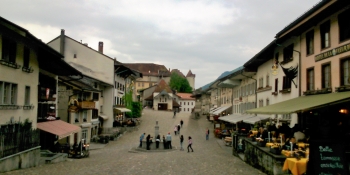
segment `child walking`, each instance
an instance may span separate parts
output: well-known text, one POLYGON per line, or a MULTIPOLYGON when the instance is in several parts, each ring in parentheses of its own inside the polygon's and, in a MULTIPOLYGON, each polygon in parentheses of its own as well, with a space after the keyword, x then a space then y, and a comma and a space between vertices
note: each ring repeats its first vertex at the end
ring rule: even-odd
POLYGON ((191 148, 192 152, 194 152, 192 146, 192 139, 190 135, 188 138, 188 145, 187 148, 189 153, 189 148, 191 148))

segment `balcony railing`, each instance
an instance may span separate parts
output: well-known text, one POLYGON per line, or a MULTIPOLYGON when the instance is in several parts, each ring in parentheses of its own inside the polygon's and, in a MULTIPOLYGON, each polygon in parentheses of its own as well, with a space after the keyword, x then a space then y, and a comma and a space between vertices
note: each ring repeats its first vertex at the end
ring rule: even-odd
POLYGON ((22 108, 22 106, 16 105, 0 105, 0 110, 17 110, 22 108))
POLYGON ((16 69, 18 69, 22 66, 20 65, 19 65, 16 63, 4 60, 0 60, 0 64, 10 67, 16 69))

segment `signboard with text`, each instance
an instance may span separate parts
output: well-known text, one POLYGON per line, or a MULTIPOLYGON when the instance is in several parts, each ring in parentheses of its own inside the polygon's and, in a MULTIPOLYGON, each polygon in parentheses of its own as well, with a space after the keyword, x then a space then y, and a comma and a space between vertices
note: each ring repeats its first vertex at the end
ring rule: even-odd
POLYGON ((337 141, 327 140, 315 140, 310 143, 310 152, 308 165, 307 174, 322 175, 349 175, 349 169, 347 161, 345 155, 345 144, 342 143, 337 141))

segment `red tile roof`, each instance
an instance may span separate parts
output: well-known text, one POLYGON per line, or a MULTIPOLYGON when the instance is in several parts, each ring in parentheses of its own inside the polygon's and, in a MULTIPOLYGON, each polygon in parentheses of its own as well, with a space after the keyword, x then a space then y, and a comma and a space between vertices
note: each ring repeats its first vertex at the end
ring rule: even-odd
POLYGON ((179 75, 184 78, 185 78, 185 76, 180 70, 176 69, 172 69, 171 73, 175 73, 179 75))
POLYGON ((195 98, 190 97, 193 95, 190 93, 177 93, 175 94, 181 98, 181 99, 190 100, 195 100, 195 98))
POLYGON ((190 69, 186 76, 187 77, 195 77, 195 74, 192 73, 190 69))
POLYGON ((170 77, 171 73, 170 72, 164 65, 160 65, 152 63, 124 63, 124 65, 130 68, 138 71, 142 73, 144 77, 145 76, 157 76, 170 77))
POLYGON ((164 90, 168 93, 172 93, 172 91, 170 87, 165 81, 166 80, 162 79, 158 82, 156 89, 155 87, 155 91, 153 92, 159 92, 159 93, 164 90))

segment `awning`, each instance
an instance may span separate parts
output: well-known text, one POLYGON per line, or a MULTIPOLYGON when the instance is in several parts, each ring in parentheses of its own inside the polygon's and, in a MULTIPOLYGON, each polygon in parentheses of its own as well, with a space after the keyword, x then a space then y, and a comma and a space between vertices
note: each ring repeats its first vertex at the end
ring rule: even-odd
POLYGON ((99 117, 103 118, 103 120, 107 120, 108 118, 108 116, 100 114, 99 117))
POLYGON ((348 101, 350 101, 350 91, 346 91, 348 92, 338 92, 326 94, 303 96, 292 99, 278 103, 263 107, 249 110, 245 111, 248 113, 265 114, 283 114, 296 113, 314 109, 326 106, 326 105, 330 105, 348 101))
POLYGON ((243 120, 244 123, 254 124, 259 121, 269 119, 267 118, 271 118, 268 116, 255 116, 250 118, 244 119, 243 120))
POLYGON ((230 115, 224 116, 217 118, 220 120, 225 121, 231 123, 236 123, 240 121, 245 120, 256 116, 248 115, 242 115, 236 114, 232 114, 230 115))
POLYGON ((118 108, 113 108, 119 112, 130 112, 132 111, 126 108, 122 108, 120 107, 118 108))
POLYGON ((214 115, 218 115, 222 112, 226 110, 232 106, 224 106, 214 112, 213 113, 214 115))
POLYGON ((82 129, 76 125, 70 124, 61 120, 56 120, 54 121, 49 121, 45 122, 37 123, 37 128, 46 132, 48 132, 58 136, 60 140, 61 139, 64 138, 80 131, 82 129))
POLYGON ((211 114, 212 114, 217 111, 221 109, 223 107, 218 107, 214 109, 209 112, 211 114))

